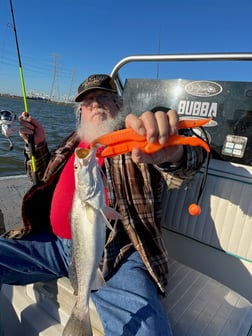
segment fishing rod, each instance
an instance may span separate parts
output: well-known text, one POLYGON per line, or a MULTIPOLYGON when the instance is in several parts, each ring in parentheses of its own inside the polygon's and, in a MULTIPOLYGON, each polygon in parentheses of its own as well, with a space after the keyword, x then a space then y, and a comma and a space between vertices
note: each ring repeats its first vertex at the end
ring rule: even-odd
MULTIPOLYGON (((10 5, 12 17, 13 27, 15 37, 17 53, 18 56, 19 68, 20 77, 22 90, 24 105, 25 110, 29 116, 29 114, 25 86, 23 72, 19 47, 19 46, 16 27, 14 13, 12 2, 12 0, 10 0, 10 5)), ((33 135, 28 135, 28 144, 31 155, 31 160, 33 176, 33 181, 35 185, 38 184, 38 180, 36 163, 35 154, 35 150, 34 135, 32 134, 33 135)))

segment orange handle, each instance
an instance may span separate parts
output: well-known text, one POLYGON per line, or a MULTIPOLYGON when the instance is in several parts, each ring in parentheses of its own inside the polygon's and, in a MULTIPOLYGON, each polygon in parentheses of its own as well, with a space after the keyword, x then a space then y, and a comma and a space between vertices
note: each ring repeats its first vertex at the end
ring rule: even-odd
MULTIPOLYGON (((145 152, 145 153, 150 154, 168 146, 182 145, 201 146, 208 152, 210 152, 210 148, 208 144, 200 138, 196 137, 190 137, 178 135, 169 136, 168 141, 164 144, 154 143, 148 143, 145 136, 140 135, 135 132, 132 128, 125 129, 106 134, 96 139, 91 145, 93 146, 99 144, 106 146, 102 152, 97 153, 97 156, 102 158, 116 156, 124 153, 131 152, 133 148, 138 148, 145 152)), ((212 119, 186 119, 179 121, 179 129, 188 128, 193 128, 200 127, 209 122, 212 119)))
POLYGON ((153 153, 165 147, 170 146, 182 145, 199 146, 203 147, 207 152, 210 152, 210 148, 209 146, 206 142, 199 138, 195 137, 189 137, 177 135, 172 135, 174 136, 170 136, 168 140, 165 144, 162 145, 158 143, 151 144, 153 143, 147 143, 145 146, 144 151, 149 154, 153 153))

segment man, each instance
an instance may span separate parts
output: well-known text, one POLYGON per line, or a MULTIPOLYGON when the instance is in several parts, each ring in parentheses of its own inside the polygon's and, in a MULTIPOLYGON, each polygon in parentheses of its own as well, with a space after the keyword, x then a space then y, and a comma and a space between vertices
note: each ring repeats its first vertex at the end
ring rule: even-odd
MULTIPOLYGON (((167 255, 160 229, 161 209, 161 187, 164 179, 170 187, 180 186, 184 177, 191 178, 199 168, 204 159, 201 148, 192 148, 188 146, 165 147, 153 155, 148 155, 135 148, 132 152, 99 162, 106 174, 109 188, 108 195, 110 203, 122 216, 122 220, 110 223, 114 226, 115 234, 107 237, 102 264, 107 285, 92 294, 92 298, 100 315, 106 336, 130 335, 163 335, 171 335, 170 326, 160 299, 160 294, 164 292, 167 281, 167 255)), ((27 144, 27 135, 34 134, 37 168, 39 183, 31 188, 24 197, 22 208, 24 228, 7 233, 0 241, 0 283, 17 284, 24 284, 40 281, 46 281, 68 275, 68 269, 71 258, 71 243, 70 214, 74 190, 74 151, 76 147, 89 147, 90 142, 102 134, 121 128, 124 118, 126 127, 132 127, 138 134, 145 135, 149 142, 165 143, 170 135, 177 133, 178 116, 174 110, 160 111, 146 111, 139 117, 133 114, 124 117, 120 111, 122 103, 115 84, 109 76, 101 74, 88 77, 78 88, 78 94, 75 100, 78 104, 76 111, 79 122, 78 129, 65 140, 52 155, 48 151, 44 130, 41 124, 23 112, 20 118, 20 135, 27 144)), ((31 163, 29 150, 25 148, 27 171, 31 173, 31 163)))

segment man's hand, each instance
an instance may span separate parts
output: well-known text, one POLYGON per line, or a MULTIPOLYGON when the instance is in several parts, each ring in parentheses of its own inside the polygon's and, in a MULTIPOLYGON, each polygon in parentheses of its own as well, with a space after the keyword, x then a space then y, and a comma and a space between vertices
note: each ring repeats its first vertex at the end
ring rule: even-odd
POLYGON ((43 127, 38 121, 34 119, 25 112, 23 112, 19 117, 19 125, 20 123, 19 133, 21 137, 24 141, 26 143, 28 143, 28 135, 34 135, 34 141, 35 145, 37 145, 44 142, 45 140, 45 132, 43 127))
MULTIPOLYGON (((146 135, 147 142, 154 143, 158 143, 163 144, 167 142, 169 135, 174 135, 178 133, 178 116, 176 110, 170 110, 166 112, 158 111, 154 113, 150 111, 145 112, 139 117, 133 114, 129 114, 126 118, 125 122, 126 128, 132 127, 137 133, 141 135, 146 135)), ((166 162, 170 162, 175 164, 180 161, 183 155, 183 146, 168 146, 155 153, 151 154, 146 154, 138 148, 133 149, 132 154, 132 158, 135 163, 141 163, 160 164, 166 162)))

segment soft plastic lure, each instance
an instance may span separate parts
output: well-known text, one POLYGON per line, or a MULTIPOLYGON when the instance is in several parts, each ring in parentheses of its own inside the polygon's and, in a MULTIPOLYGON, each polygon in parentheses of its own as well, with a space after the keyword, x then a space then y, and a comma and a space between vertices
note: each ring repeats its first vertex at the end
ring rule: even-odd
MULTIPOLYGON (((165 147, 169 146, 180 145, 201 146, 208 152, 210 152, 210 148, 207 142, 200 138, 196 136, 170 135, 167 142, 164 144, 154 143, 150 143, 146 140, 146 136, 139 135, 131 128, 125 129, 106 134, 96 139, 92 142, 92 146, 99 144, 104 146, 104 149, 96 155, 103 158, 110 157, 118 155, 125 153, 130 152, 135 148, 139 148, 147 154, 151 154, 156 152, 165 147)), ((211 117, 207 119, 186 119, 179 121, 178 129, 189 129, 201 127, 211 121, 211 117)))

